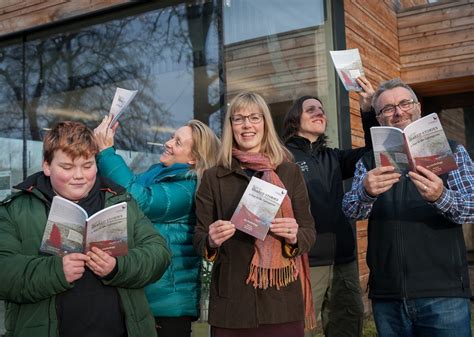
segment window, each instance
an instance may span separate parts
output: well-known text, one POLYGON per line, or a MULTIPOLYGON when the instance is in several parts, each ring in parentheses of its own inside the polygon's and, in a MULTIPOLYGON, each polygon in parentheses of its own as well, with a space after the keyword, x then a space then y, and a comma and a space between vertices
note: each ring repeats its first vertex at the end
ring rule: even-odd
POLYGON ((217 33, 218 7, 214 1, 199 1, 195 3, 182 3, 161 8, 142 7, 147 10, 130 16, 119 12, 114 19, 99 23, 90 23, 86 20, 33 34, 25 34, 23 43, 18 40, 0 49, 3 59, 1 63, 0 84, 7 90, 2 90, 2 126, 0 130, 1 147, 10 150, 0 164, 0 172, 14 169, 13 183, 21 182, 25 176, 41 169, 43 135, 55 122, 65 120, 80 120, 93 129, 108 111, 117 87, 138 90, 138 94, 120 120, 121 126, 116 136, 116 145, 134 170, 142 170, 157 162, 164 143, 176 129, 192 118, 197 118, 209 124, 218 132, 220 127, 221 85, 219 78, 219 37, 217 33))

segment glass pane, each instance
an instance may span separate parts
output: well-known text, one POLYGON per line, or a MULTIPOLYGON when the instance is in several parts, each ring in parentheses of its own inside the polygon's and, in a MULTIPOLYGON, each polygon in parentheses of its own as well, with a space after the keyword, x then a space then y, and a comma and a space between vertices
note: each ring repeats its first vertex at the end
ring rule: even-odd
POLYGON ((156 162, 162 150, 162 145, 178 127, 193 118, 220 125, 220 100, 219 65, 216 4, 200 1, 196 4, 180 4, 90 26, 84 25, 79 29, 29 41, 26 45, 26 104, 29 174, 41 169, 41 143, 44 132, 54 123, 61 120, 81 120, 93 129, 109 110, 116 87, 138 90, 138 94, 120 119, 120 127, 116 137, 116 147, 122 150, 133 169, 141 170, 156 162))
MULTIPOLYGON (((296 98, 303 95, 317 95, 327 108, 328 95, 335 93, 329 91, 327 60, 327 50, 331 50, 330 25, 326 23, 325 4, 324 0, 297 0, 293 1, 277 0, 224 0, 224 56, 226 64, 227 95, 231 97, 242 91, 250 90, 260 93, 270 105, 277 129, 282 130, 284 116, 296 98)), ((338 123, 328 123, 334 126, 338 123)))
POLYGON ((11 186, 23 180, 23 117, 22 108, 23 104, 22 89, 23 61, 21 42, 9 46, 0 47, 0 88, 0 117, 1 121, 0 126, 0 148, 2 149, 0 157, 0 199, 6 197, 11 191, 11 186))

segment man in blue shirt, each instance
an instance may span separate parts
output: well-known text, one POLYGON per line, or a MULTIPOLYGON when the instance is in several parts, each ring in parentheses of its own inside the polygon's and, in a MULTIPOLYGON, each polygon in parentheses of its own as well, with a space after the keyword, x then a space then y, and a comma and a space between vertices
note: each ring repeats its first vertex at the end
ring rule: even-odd
MULTIPOLYGON (((471 337, 469 279, 465 245, 462 230, 462 223, 474 223, 474 166, 464 146, 449 141, 459 168, 439 176, 420 166, 416 166, 417 172, 396 172, 394 166, 375 167, 373 153, 367 153, 357 164, 351 191, 345 194, 343 201, 343 210, 348 217, 355 219, 369 219, 367 262, 370 269, 369 292, 379 337, 400 336, 471 337)), ((399 79, 393 79, 380 85, 373 97, 372 103, 380 124, 403 129, 421 116, 420 104, 413 90, 399 79)))

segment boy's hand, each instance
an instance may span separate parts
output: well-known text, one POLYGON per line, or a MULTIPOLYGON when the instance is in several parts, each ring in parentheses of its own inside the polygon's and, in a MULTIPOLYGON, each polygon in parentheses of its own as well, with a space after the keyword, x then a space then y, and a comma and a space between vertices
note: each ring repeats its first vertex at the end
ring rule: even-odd
POLYGON ((90 259, 86 264, 91 270, 95 274, 101 277, 104 277, 111 273, 115 267, 116 263, 116 259, 107 253, 100 249, 96 247, 92 247, 91 250, 86 254, 90 259))
POLYGON ((79 253, 70 253, 72 254, 67 254, 62 257, 63 271, 68 282, 71 283, 81 278, 85 270, 85 266, 87 262, 91 259, 86 255, 79 253))

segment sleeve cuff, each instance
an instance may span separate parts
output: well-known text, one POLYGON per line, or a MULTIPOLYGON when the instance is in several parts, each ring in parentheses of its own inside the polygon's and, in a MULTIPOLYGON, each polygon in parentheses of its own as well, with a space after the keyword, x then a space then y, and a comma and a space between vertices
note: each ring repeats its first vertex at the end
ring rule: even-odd
POLYGON ((109 281, 113 279, 118 272, 118 262, 116 258, 114 259, 116 259, 116 263, 114 269, 107 275, 103 277, 104 280, 109 281))
POLYGON ((453 198, 449 195, 448 191, 445 187, 440 197, 440 198, 432 203, 435 207, 443 213, 445 213, 449 211, 450 205, 454 202, 453 198))
POLYGON ((99 160, 103 157, 108 156, 115 154, 115 148, 112 146, 111 146, 99 152, 96 157, 97 157, 97 160, 99 160))
POLYGON ((206 238, 206 244, 204 253, 204 257, 207 261, 212 262, 213 262, 217 259, 218 253, 218 248, 212 248, 210 247, 208 242, 206 238))
POLYGON ((362 184, 360 184, 358 190, 358 194, 359 198, 362 202, 371 203, 376 202, 374 201, 378 198, 376 197, 370 196, 366 191, 362 184))

